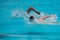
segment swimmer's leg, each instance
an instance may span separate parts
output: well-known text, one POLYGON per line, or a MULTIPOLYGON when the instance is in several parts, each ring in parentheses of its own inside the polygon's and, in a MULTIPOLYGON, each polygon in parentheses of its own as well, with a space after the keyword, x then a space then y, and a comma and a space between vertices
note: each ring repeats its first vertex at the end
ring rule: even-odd
POLYGON ((32 7, 30 7, 27 11, 28 15, 29 14, 31 10, 32 10, 38 14, 40 15, 40 12, 39 12, 32 7))

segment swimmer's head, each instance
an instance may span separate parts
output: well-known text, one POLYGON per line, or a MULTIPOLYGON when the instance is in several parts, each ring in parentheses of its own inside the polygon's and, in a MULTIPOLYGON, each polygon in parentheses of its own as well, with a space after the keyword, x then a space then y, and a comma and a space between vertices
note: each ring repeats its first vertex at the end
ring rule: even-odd
POLYGON ((30 21, 31 23, 34 19, 33 15, 32 17, 31 15, 29 19, 30 21))

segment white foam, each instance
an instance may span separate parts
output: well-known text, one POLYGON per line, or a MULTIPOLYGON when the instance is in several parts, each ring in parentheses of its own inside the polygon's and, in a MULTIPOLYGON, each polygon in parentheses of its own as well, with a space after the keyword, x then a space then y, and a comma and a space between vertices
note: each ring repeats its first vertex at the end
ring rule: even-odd
MULTIPOLYGON (((18 18, 23 17, 24 21, 28 23, 28 24, 35 23, 41 24, 45 24, 45 23, 40 23, 37 18, 40 17, 38 18, 45 16, 45 14, 41 12, 41 15, 39 15, 35 13, 27 14, 27 12, 23 11, 23 8, 22 10, 18 9, 17 9, 13 11, 12 10, 12 15, 10 16, 15 17, 20 17, 18 18), (29 22, 29 18, 30 16, 34 16, 35 19, 34 22, 29 22)), ((55 18, 47 18, 45 21, 47 25, 48 24, 57 24, 57 21, 56 18, 57 20, 57 15, 55 13, 55 18), (56 22, 56 23, 50 23, 52 22, 56 22)))
POLYGON ((57 22, 57 16, 53 17, 51 17, 46 19, 46 22, 57 22))
POLYGON ((23 16, 19 13, 21 13, 19 9, 15 9, 17 10, 13 10, 11 13, 11 17, 20 17, 23 16))
MULTIPOLYGON (((47 18, 44 23, 40 23, 36 17, 35 19, 35 23, 41 24, 45 24, 54 25, 60 25, 60 22, 57 22, 57 18, 58 18, 56 14, 55 13, 55 18, 51 17, 52 18, 47 18), (54 22, 55 22, 55 23, 54 24, 54 22)), ((42 12, 41 18, 42 17, 45 16, 42 12)))

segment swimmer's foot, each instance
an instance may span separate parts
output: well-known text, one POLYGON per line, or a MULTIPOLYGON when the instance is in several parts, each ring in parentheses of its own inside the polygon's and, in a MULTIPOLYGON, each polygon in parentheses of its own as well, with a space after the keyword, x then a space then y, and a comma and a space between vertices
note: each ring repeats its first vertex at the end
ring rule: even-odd
POLYGON ((12 14, 12 17, 20 17, 20 14, 16 13, 12 14))

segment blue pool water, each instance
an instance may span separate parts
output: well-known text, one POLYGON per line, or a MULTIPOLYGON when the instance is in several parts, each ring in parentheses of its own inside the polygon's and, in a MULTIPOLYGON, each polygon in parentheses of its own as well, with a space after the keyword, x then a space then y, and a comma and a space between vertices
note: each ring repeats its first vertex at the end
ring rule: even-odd
MULTIPOLYGON (((58 16, 58 22, 60 20, 60 13, 59 12, 60 12, 60 1, 59 0, 0 0, 0 34, 17 34, 17 35, 22 35, 22 36, 0 36, 0 40, 60 40, 60 25, 43 25, 43 24, 29 24, 21 17, 20 18, 14 18, 10 16, 11 16, 14 10, 16 10, 19 9, 20 12, 22 9, 25 11, 31 6, 37 9, 39 12, 41 11, 41 12, 48 13, 48 14, 56 14, 58 16), (24 35, 23 35, 24 34, 24 35)), ((20 14, 21 14, 21 13, 20 14)), ((22 15, 21 15, 22 16, 22 15)))

